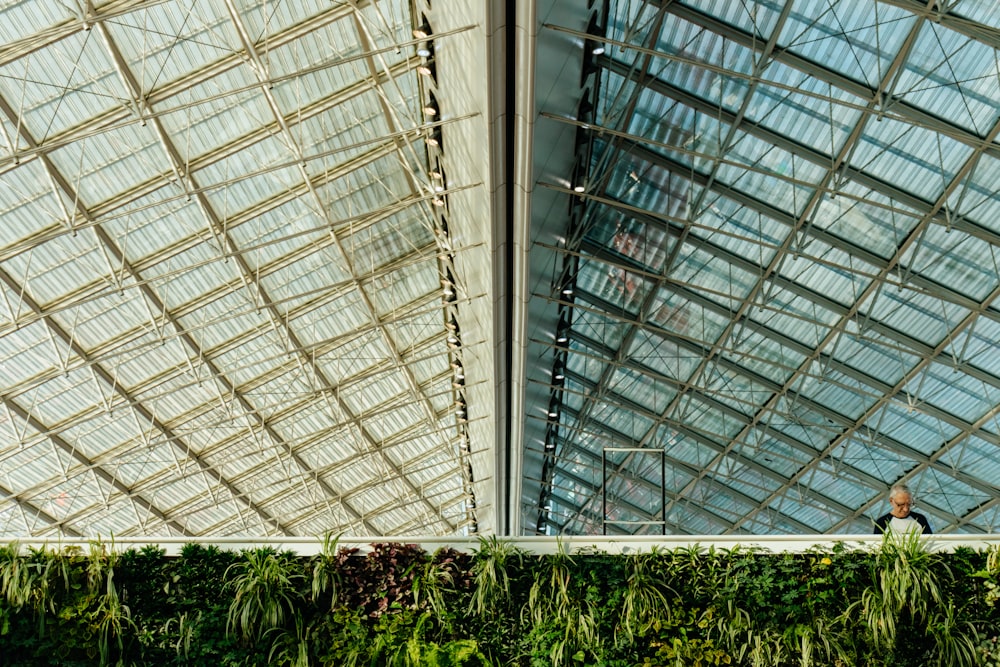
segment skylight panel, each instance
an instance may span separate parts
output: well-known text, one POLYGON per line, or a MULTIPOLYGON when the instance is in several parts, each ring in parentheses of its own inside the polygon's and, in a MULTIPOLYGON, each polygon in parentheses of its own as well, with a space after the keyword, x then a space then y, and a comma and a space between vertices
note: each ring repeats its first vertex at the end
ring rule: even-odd
MULTIPOLYGON (((834 197, 823 197, 816 203, 811 221, 814 228, 826 230, 845 243, 845 247, 853 256, 861 254, 853 251, 852 246, 883 258, 891 257, 908 234, 918 223, 919 219, 902 211, 889 211, 859 198, 855 193, 856 189, 849 186, 834 197)), ((877 267, 861 265, 858 273, 872 273, 877 267)))
MULTIPOLYGON (((828 302, 837 303, 843 306, 850 306, 868 290, 873 278, 879 275, 878 268, 851 254, 849 248, 842 248, 829 245, 815 238, 808 238, 800 249, 804 262, 793 256, 781 263, 779 271, 783 278, 791 279, 798 288, 795 292, 802 292, 802 287, 818 296, 811 300, 821 304, 828 302)), ((864 239, 858 239, 862 244, 864 239)))
POLYGON ((398 407, 386 409, 365 418, 365 428, 376 441, 384 441, 420 423, 425 418, 418 406, 406 403, 411 400, 409 392, 402 388, 393 404, 398 407))
POLYGON ((674 340, 647 330, 639 330, 635 334, 628 356, 651 370, 667 378, 684 381, 693 373, 699 362, 701 355, 695 350, 680 346, 674 340))
POLYGON ((44 145, 47 140, 84 121, 125 104, 128 96, 106 54, 105 46, 97 32, 77 30, 44 48, 40 53, 34 53, 0 67, 0 91, 6 100, 18 100, 17 106, 22 116, 22 128, 26 129, 38 144, 44 145))
POLYGON ((1000 389, 963 373, 956 373, 954 367, 940 363, 932 363, 918 378, 914 378, 904 389, 907 394, 922 402, 926 402, 937 407, 945 413, 953 415, 970 425, 988 415, 1000 401, 1000 389))
POLYGON ((969 128, 976 136, 985 136, 996 121, 996 109, 1000 103, 1000 95, 997 91, 998 72, 996 66, 996 49, 932 22, 925 22, 915 43, 909 52, 906 64, 895 86, 895 94, 902 99, 960 127, 969 128))
POLYGON ((896 443, 884 440, 873 434, 868 433, 862 438, 855 435, 842 441, 842 449, 837 452, 836 458, 858 470, 884 482, 886 488, 918 465, 918 459, 922 456, 900 449, 896 443))
POLYGON ((693 0, 690 4, 701 11, 742 29, 747 32, 759 35, 768 35, 776 28, 780 13, 780 5, 776 3, 733 3, 726 0, 693 0))
POLYGON ((712 245, 729 250, 735 255, 762 266, 769 264, 792 228, 786 223, 742 205, 731 198, 712 194, 695 219, 690 232, 694 236, 708 240, 712 245))
POLYGON ((778 43, 781 47, 874 89, 888 72, 890 64, 906 39, 909 31, 917 20, 914 15, 904 10, 880 3, 872 3, 865 0, 854 0, 829 3, 819 7, 808 0, 798 0, 784 26, 778 43))
MULTIPOLYGON (((203 71, 211 64, 237 56, 244 49, 239 36, 223 4, 213 3, 186 6, 174 3, 158 3, 145 11, 132 13, 128 26, 136 28, 140 33, 133 36, 133 47, 130 55, 130 63, 141 62, 141 70, 145 72, 143 92, 147 94, 163 88, 176 81, 203 71), (160 36, 146 37, 150 32, 160 36)), ((233 65, 240 62, 241 58, 232 58, 233 65)))
MULTIPOLYGON (((67 197, 77 197, 84 207, 91 208, 121 196, 129 190, 145 182, 162 179, 168 170, 164 167, 163 147, 154 130, 148 125, 144 127, 135 124, 130 126, 107 129, 101 132, 99 139, 69 144, 48 154, 56 168, 65 175, 73 193, 66 193, 67 197)), ((69 203, 67 207, 72 213, 73 207, 69 203)), ((81 216, 80 221, 85 223, 85 219, 81 216)))
POLYGON ((741 367, 748 371, 777 383, 783 383, 796 369, 805 357, 800 351, 794 350, 774 340, 763 333, 746 327, 737 334, 738 339, 734 341, 732 347, 723 351, 724 356, 731 359, 741 367))
POLYGON ((938 199, 970 155, 971 149, 953 139, 920 127, 885 118, 880 122, 869 122, 851 160, 851 165, 857 169, 889 183, 912 195, 930 203, 938 199))
POLYGON ((985 153, 979 155, 974 166, 951 193, 946 204, 953 215, 958 215, 995 234, 1000 232, 1000 201, 996 196, 996 184, 1000 178, 1000 160, 995 153, 985 153))
POLYGON ((696 385, 693 390, 674 403, 676 407, 667 418, 674 420, 697 433, 700 437, 723 443, 729 442, 747 426, 746 417, 728 403, 733 402, 719 400, 718 392, 711 393, 696 385))
POLYGON ((984 300, 998 287, 998 274, 994 263, 995 246, 976 237, 938 225, 930 225, 921 242, 912 246, 902 260, 907 269, 925 276, 931 280, 978 302, 984 300))
POLYGON ((975 325, 964 329, 950 342, 944 353, 953 359, 957 359, 961 363, 969 363, 973 368, 982 370, 992 378, 996 378, 1000 373, 1000 355, 997 350, 1000 345, 1000 323, 991 312, 988 316, 980 317, 976 320, 975 325))
POLYGON ((916 340, 931 346, 936 346, 948 333, 949 329, 967 317, 969 313, 966 309, 933 296, 905 290, 883 289, 868 302, 863 310, 868 316, 911 337, 916 340))
POLYGON ((671 277, 686 284, 692 289, 723 306, 735 310, 738 306, 750 293, 756 283, 757 276, 699 247, 694 247, 690 244, 685 244, 671 277))
POLYGON ((798 70, 779 60, 771 61, 764 74, 766 78, 758 84, 747 110, 747 119, 757 125, 761 125, 798 144, 802 144, 824 156, 834 156, 840 151, 862 113, 858 108, 864 101, 805 72, 798 70))
POLYGON ((724 192, 729 188, 754 199, 764 201, 770 206, 794 216, 800 215, 812 198, 815 188, 802 186, 799 182, 821 181, 824 170, 819 166, 800 160, 784 150, 737 131, 731 142, 731 148, 717 168, 715 189, 724 192))
POLYGON ((18 40, 30 38, 43 31, 54 26, 65 24, 71 24, 78 21, 78 15, 69 7, 58 3, 52 4, 45 3, 37 7, 30 3, 24 2, 7 3, 0 11, 0 43, 9 44, 18 40))
POLYGON ((223 155, 230 154, 240 146, 268 135, 261 129, 273 123, 274 118, 260 89, 254 86, 254 80, 245 68, 231 68, 217 74, 207 81, 188 87, 156 105, 158 121, 175 139, 172 143, 180 159, 186 164, 202 165, 223 155))

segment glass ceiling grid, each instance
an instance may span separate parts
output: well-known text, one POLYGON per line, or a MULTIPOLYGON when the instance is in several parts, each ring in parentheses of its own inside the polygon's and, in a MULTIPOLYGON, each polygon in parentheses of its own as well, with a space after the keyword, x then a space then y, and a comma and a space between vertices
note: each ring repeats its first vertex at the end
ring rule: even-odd
MULTIPOLYGON (((970 216, 956 216, 955 192, 967 192, 979 165, 996 153, 997 122, 976 123, 971 92, 962 117, 944 117, 913 93, 922 83, 935 87, 986 76, 965 50, 991 60, 996 51, 963 41, 905 10, 868 3, 835 3, 816 16, 805 3, 779 3, 781 13, 765 14, 728 3, 647 3, 641 11, 670 13, 657 50, 668 58, 636 67, 647 51, 637 17, 615 17, 627 7, 610 1, 609 54, 600 57, 599 133, 592 139, 582 227, 588 233, 580 249, 604 262, 581 261, 571 300, 573 311, 595 309, 632 323, 612 341, 573 322, 566 364, 586 389, 565 395, 559 424, 575 423, 563 448, 591 428, 620 433, 621 441, 651 445, 661 424, 688 424, 736 446, 785 418, 798 421, 784 397, 815 411, 819 421, 803 427, 826 433, 802 451, 815 453, 779 477, 779 487, 731 526, 758 525, 758 513, 789 492, 821 493, 837 479, 851 490, 846 504, 820 500, 820 515, 800 515, 798 523, 815 525, 824 512, 847 517, 822 529, 841 530, 875 508, 886 485, 902 478, 920 486, 928 473, 996 495, 991 483, 938 461, 995 418, 989 393, 997 382, 971 365, 971 356, 954 343, 969 340, 979 318, 991 316, 997 282, 989 246, 970 216), (645 265, 631 248, 635 221, 647 217, 680 235, 665 266, 645 265), (872 475, 839 459, 831 479, 822 466, 862 428, 895 464, 872 475), (655 315, 650 297, 663 289, 655 304, 679 297, 717 312, 730 324, 711 333, 655 315), (678 349, 652 348, 625 387, 621 384, 637 329, 654 328, 659 320, 678 349), (947 429, 920 435, 876 417, 899 400, 947 429), (770 241, 771 254, 754 259, 762 240, 751 219, 723 237, 716 233, 749 210, 790 226, 770 241), (935 67, 918 64, 914 45, 933 38, 939 46, 935 67), (668 406, 652 408, 645 397, 659 383, 676 388, 668 406), (705 361, 665 376, 683 345, 705 361), (711 401, 698 418, 681 408, 690 394, 711 401), (655 427, 630 433, 626 425, 643 414, 655 427), (801 125, 816 122, 808 147, 798 142, 801 125), (665 185, 670 177, 691 179, 691 189, 665 185), (622 98, 639 99, 630 122, 622 98), (830 60, 846 67, 838 73, 818 63, 830 60), (577 359, 585 348, 589 358, 585 375, 577 359), (755 61, 740 60, 740 48, 754 52, 755 61), (756 76, 738 85, 756 64, 756 76), (858 355, 866 348, 885 357, 858 355), (947 369, 934 374, 936 359, 947 369)), ((956 510, 934 509, 935 523, 976 531, 956 510)), ((698 479, 727 459, 697 460, 698 479)), ((977 92, 994 109, 995 87, 977 92)), ((730 487, 748 484, 747 474, 735 474, 730 487)), ((978 208, 993 195, 968 197, 978 208)), ((553 518, 565 530, 573 522, 553 518)))
MULTIPOLYGON (((397 123, 420 124, 414 59, 395 45, 409 42, 409 8, 384 1, 379 8, 315 7, 286 7, 266 20, 227 4, 181 12, 171 3, 144 3, 135 13, 114 19, 94 13, 91 31, 54 29, 53 39, 23 59, 15 43, 0 52, 0 67, 22 72, 4 80, 0 106, 23 163, 7 164, 4 183, 35 170, 25 183, 37 193, 5 204, 4 229, 18 228, 0 251, 0 271, 10 318, 21 330, 0 323, 0 354, 12 363, 24 332, 38 330, 47 372, 0 389, 14 434, 19 422, 71 457, 137 507, 134 522, 152 512, 174 533, 225 530, 290 534, 300 526, 347 525, 377 535, 377 525, 414 525, 414 518, 365 516, 351 507, 361 489, 338 490, 297 452, 304 445, 341 449, 352 440, 385 464, 393 440, 404 436, 409 459, 421 457, 454 429, 452 401, 437 399, 452 375, 444 349, 439 275, 428 207, 404 211, 425 196, 416 186, 423 144, 405 136, 397 123), (400 391, 355 415, 341 390, 363 391, 356 378, 326 378, 323 357, 337 358, 347 337, 366 337, 366 329, 384 344, 373 358, 400 391), (189 528, 151 504, 179 492, 192 462, 208 485, 197 492, 229 495, 207 521, 191 516, 189 528), (38 69, 34 78, 62 80, 47 97, 29 97, 46 90, 24 82, 23 66, 44 63, 52 51, 73 67, 38 69), (356 271, 346 262, 342 239, 367 231, 374 235, 352 246, 356 271), (322 417, 306 433, 290 427, 305 408, 322 417), (325 323, 347 313, 342 298, 351 297, 357 316, 332 330, 325 323), (319 498, 334 499, 316 513, 294 508, 319 498), (71 422, 57 426, 70 400, 77 402, 71 422), (332 119, 350 107, 355 121, 344 125, 332 119), (257 519, 231 521, 226 515, 249 510, 257 519), (426 365, 417 377, 406 365, 417 360, 426 365), (73 373, 74 385, 62 387, 63 372, 73 373), (365 291, 377 289, 381 304, 375 305, 365 291), (159 25, 156 39, 146 39, 150 25, 159 25), (345 45, 339 54, 317 43, 345 45), (327 431, 337 421, 351 431, 327 431), (238 444, 254 440, 256 453, 238 444), (332 194, 336 182, 353 184, 332 194), (272 518, 294 516, 295 525, 272 518)), ((416 522, 434 532, 455 532, 460 526, 448 516, 468 517, 465 492, 448 493, 448 484, 465 490, 463 467, 450 447, 438 463, 433 481, 448 507, 430 501, 423 488, 430 480, 418 470, 394 473, 395 495, 429 517, 416 522)), ((98 525, 125 533, 124 519, 99 517, 113 506, 107 494, 86 513, 47 521, 69 535, 98 525)), ((40 465, 30 465, 21 486, 42 484, 46 474, 40 465)), ((44 515, 27 501, 18 500, 35 517, 44 515)))

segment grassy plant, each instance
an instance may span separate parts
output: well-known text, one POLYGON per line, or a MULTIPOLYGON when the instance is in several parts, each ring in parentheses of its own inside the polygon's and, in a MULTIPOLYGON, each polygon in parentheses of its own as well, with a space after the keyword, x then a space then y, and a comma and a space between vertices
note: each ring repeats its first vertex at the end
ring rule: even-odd
POLYGON ((621 633, 621 640, 626 643, 632 643, 638 635, 643 633, 655 620, 670 619, 670 606, 668 602, 667 593, 673 598, 677 593, 664 584, 656 569, 656 562, 660 555, 655 551, 650 554, 634 554, 626 557, 626 568, 627 572, 626 587, 623 595, 621 619, 619 626, 621 633))
POLYGON ((454 579, 452 574, 447 568, 432 560, 419 566, 413 581, 413 596, 415 606, 419 609, 426 609, 432 611, 440 621, 447 621, 448 617, 445 594, 453 589, 454 579))
POLYGON ((889 648, 895 644, 899 620, 912 620, 918 623, 929 618, 932 610, 946 604, 938 585, 938 576, 942 574, 941 569, 947 567, 937 555, 927 551, 919 535, 910 533, 899 536, 887 532, 875 561, 876 570, 876 587, 864 591, 860 603, 863 615, 872 631, 876 647, 889 648))
POLYGON ((331 532, 324 536, 322 550, 312 561, 311 595, 314 603, 318 603, 323 597, 328 595, 330 600, 329 608, 334 610, 340 599, 340 592, 343 584, 339 548, 339 536, 333 536, 331 532))
POLYGON ((229 583, 235 594, 228 613, 227 633, 236 632, 243 640, 256 642, 273 629, 283 627, 296 613, 303 600, 299 588, 306 576, 296 569, 292 558, 269 549, 258 549, 245 552, 243 560, 233 563, 226 571, 227 580, 232 570, 235 574, 229 583))
POLYGON ((539 624, 548 617, 563 618, 567 616, 571 604, 570 585, 574 563, 572 558, 566 551, 563 543, 559 541, 557 552, 549 557, 543 557, 543 566, 538 571, 529 591, 528 604, 527 608, 532 621, 539 624))
POLYGON ((602 641, 598 632, 594 604, 579 591, 574 588, 574 560, 566 551, 563 543, 559 541, 557 553, 542 558, 542 565, 537 571, 529 592, 527 604, 522 613, 532 631, 545 637, 544 643, 548 645, 548 660, 551 667, 558 667, 571 661, 587 663, 588 655, 599 650, 602 641))
POLYGON ((301 616, 295 616, 295 632, 293 633, 282 628, 273 628, 268 632, 273 635, 268 660, 269 665, 275 665, 281 667, 310 667, 310 630, 301 616))
POLYGON ((943 592, 955 579, 946 559, 942 554, 928 550, 924 539, 917 533, 899 535, 887 533, 873 562, 873 585, 862 592, 860 599, 848 606, 845 617, 859 612, 870 635, 872 646, 879 651, 891 653, 899 648, 897 641, 902 629, 906 627, 907 637, 905 648, 910 651, 922 639, 928 646, 928 654, 919 658, 923 664, 956 665, 974 664, 978 637, 974 626, 966 621, 958 621, 955 616, 954 602, 943 592))
POLYGON ((111 664, 113 658, 118 657, 114 664, 121 664, 120 657, 124 651, 125 645, 124 639, 128 630, 135 630, 135 625, 132 620, 129 607, 121 602, 113 583, 113 579, 109 575, 106 585, 106 592, 99 596, 94 610, 89 613, 90 619, 96 635, 101 666, 111 664))
POLYGON ((25 560, 21 554, 21 547, 16 541, 10 544, 0 548, 0 594, 14 610, 18 610, 26 604, 30 596, 29 571, 25 560))
POLYGON ((480 537, 480 548, 475 552, 472 568, 474 584, 469 611, 480 616, 507 608, 511 598, 511 578, 510 571, 523 569, 526 552, 509 542, 499 540, 496 536, 480 537))
POLYGON ((939 667, 952 667, 977 664, 977 650, 980 640, 974 625, 968 621, 959 621, 955 615, 955 607, 949 603, 934 611, 928 626, 929 634, 933 637, 936 648, 933 660, 927 664, 939 667))

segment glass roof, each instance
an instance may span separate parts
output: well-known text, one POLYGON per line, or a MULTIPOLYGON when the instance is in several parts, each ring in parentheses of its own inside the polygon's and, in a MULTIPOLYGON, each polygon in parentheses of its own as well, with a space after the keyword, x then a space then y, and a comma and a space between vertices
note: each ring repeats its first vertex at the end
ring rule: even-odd
MULTIPOLYGON (((448 233, 448 190, 441 141, 430 137, 456 119, 476 112, 436 92, 427 37, 414 33, 430 6, 399 0, 373 2, 226 0, 64 3, 29 0, 3 3, 0 17, 0 536, 184 535, 469 534, 479 526, 459 335, 459 311, 485 295, 458 303, 455 242, 448 233)), ((437 41, 439 62, 462 58, 446 36, 437 41)))
POLYGON ((1000 468, 998 345, 1000 278, 996 214, 1000 121, 1000 15, 989 2, 870 2, 866 0, 761 2, 605 0, 579 23, 547 26, 583 45, 580 105, 573 114, 550 113, 545 120, 576 131, 573 173, 541 184, 569 199, 570 212, 550 281, 532 294, 562 326, 553 337, 535 335, 533 346, 550 361, 528 380, 550 396, 549 408, 529 419, 522 510, 527 533, 868 533, 892 483, 908 483, 937 532, 997 532, 1000 468))
POLYGON ((891 484, 907 483, 937 532, 996 533, 1000 527, 1000 274, 996 251, 1000 241, 1000 15, 989 0, 949 1, 533 0, 534 17, 509 3, 414 0, 111 0, 81 4, 22 0, 0 4, 0 537, 389 535, 869 533, 891 484))

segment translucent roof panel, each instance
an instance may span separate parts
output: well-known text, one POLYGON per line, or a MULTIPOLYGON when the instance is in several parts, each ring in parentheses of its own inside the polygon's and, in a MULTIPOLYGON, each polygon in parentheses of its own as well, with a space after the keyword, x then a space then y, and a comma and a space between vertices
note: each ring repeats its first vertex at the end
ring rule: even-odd
MULTIPOLYGON (((458 118, 483 117, 478 97, 434 96, 434 80, 422 74, 428 43, 413 36, 429 7, 400 0, 358 3, 241 1, 94 2, 82 10, 29 0, 0 8, 0 482, 0 536, 205 535, 434 534, 467 534, 479 529, 477 486, 491 475, 472 469, 462 352, 457 326, 493 304, 491 295, 454 265, 463 252, 449 235, 446 157, 427 137, 458 118), (448 282, 472 286, 460 305, 448 282)), ((483 43, 440 40, 442 72, 483 43)), ((459 35, 481 22, 474 11, 456 14, 459 35)), ((462 242, 476 248, 490 230, 477 223, 462 242)), ((479 415, 493 412, 487 391, 479 415)), ((486 367, 475 374, 478 382, 494 374, 486 367)), ((454 168, 455 184, 469 169, 454 168)))
POLYGON ((1000 157, 998 15, 979 3, 934 6, 865 0, 760 2, 608 0, 597 4, 593 22, 546 27, 586 39, 575 116, 551 111, 546 120, 575 129, 571 187, 546 172, 540 185, 566 194, 568 212, 552 281, 534 286, 532 296, 558 313, 560 336, 536 346, 551 371, 528 376, 547 391, 550 417, 536 435, 550 458, 540 474, 526 471, 522 508, 526 531, 627 534, 654 530, 675 533, 869 532, 891 484, 908 483, 937 531, 980 532, 997 530, 998 368, 997 166, 1000 157), (586 451, 597 464, 618 447, 643 453, 598 469, 570 495, 561 488, 586 451), (658 480, 641 474, 636 460, 661 453, 674 473, 658 480), (659 488, 666 501, 649 506, 659 488))

